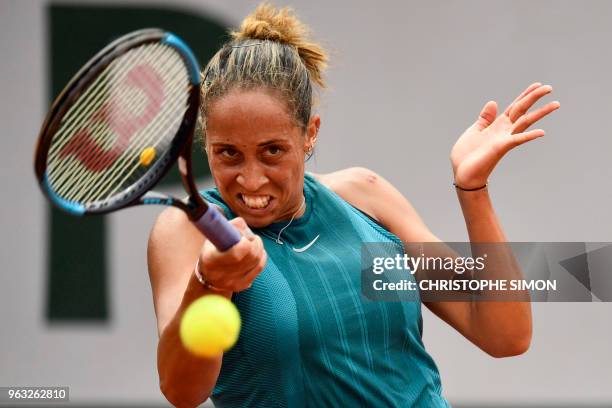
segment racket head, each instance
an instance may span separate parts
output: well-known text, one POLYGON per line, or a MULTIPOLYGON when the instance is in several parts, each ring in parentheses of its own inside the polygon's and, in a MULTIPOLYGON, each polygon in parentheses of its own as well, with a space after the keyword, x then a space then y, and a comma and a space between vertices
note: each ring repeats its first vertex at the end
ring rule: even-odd
POLYGON ((179 170, 193 200, 202 207, 191 173, 191 148, 200 100, 200 78, 197 60, 187 45, 175 35, 160 29, 146 29, 127 34, 108 45, 83 66, 54 101, 40 131, 36 148, 34 165, 36 176, 43 192, 57 207, 74 215, 97 214, 108 213, 134 204, 168 204, 190 209, 178 200, 146 200, 142 198, 168 171, 180 156, 179 170))

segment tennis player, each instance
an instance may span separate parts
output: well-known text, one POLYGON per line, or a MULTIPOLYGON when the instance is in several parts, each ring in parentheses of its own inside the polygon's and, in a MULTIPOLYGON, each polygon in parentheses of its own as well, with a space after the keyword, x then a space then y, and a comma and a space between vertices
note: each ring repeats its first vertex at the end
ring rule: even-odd
MULTIPOLYGON (((202 194, 220 207, 243 235, 239 244, 222 254, 197 231, 183 212, 170 207, 161 214, 150 235, 148 259, 159 333, 158 364, 161 391, 172 404, 182 407, 196 406, 210 397, 218 407, 332 406, 447 407, 436 366, 423 345, 421 307, 419 302, 366 302, 360 296, 360 250, 362 242, 387 242, 401 247, 401 242, 438 242, 402 193, 374 172, 363 168, 351 168, 324 175, 306 174, 304 163, 314 150, 321 120, 313 111, 313 89, 325 87, 326 52, 308 38, 306 27, 287 9, 278 10, 264 3, 243 21, 239 31, 216 53, 203 72, 201 121, 204 143, 216 188, 202 194), (200 296, 213 293, 232 299, 241 313, 243 326, 237 345, 218 358, 206 359, 193 356, 182 347, 177 330, 184 309, 200 296)), ((529 112, 534 103, 552 90, 550 86, 531 84, 499 117, 496 102, 487 102, 475 123, 462 134, 450 153, 455 185, 471 241, 503 243, 506 239, 488 196, 487 181, 496 164, 512 148, 544 135, 543 130, 527 130, 530 126, 559 107, 556 101, 529 112)), ((530 303, 506 302, 472 304, 468 302, 425 303, 429 309, 489 355, 500 357, 522 354, 529 347, 532 327, 530 303)))

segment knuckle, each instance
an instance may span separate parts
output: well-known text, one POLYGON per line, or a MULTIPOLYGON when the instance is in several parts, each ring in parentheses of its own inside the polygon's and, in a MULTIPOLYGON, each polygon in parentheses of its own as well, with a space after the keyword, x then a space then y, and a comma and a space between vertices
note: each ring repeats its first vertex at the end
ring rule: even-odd
POLYGON ((525 111, 523 108, 519 107, 517 107, 512 113, 511 117, 513 122, 517 121, 525 112, 525 111))
POLYGON ((253 259, 257 259, 262 251, 262 248, 256 243, 254 243, 251 247, 249 252, 249 256, 253 259))
POLYGON ((242 230, 246 227, 246 223, 244 219, 241 217, 237 217, 232 220, 229 222, 240 230, 242 230))
POLYGON ((513 129, 513 133, 519 133, 523 131, 527 126, 527 124, 524 118, 521 118, 514 123, 513 129))
POLYGON ((264 269, 267 262, 267 253, 264 252, 262 257, 261 258, 259 262, 260 272, 264 269))
POLYGON ((255 247, 258 252, 258 253, 263 251, 264 253, 265 251, 263 240, 258 236, 257 235, 254 241, 252 241, 253 246, 255 247))
POLYGON ((229 260, 234 263, 239 262, 249 253, 250 249, 248 243, 242 240, 232 248, 226 253, 229 260))

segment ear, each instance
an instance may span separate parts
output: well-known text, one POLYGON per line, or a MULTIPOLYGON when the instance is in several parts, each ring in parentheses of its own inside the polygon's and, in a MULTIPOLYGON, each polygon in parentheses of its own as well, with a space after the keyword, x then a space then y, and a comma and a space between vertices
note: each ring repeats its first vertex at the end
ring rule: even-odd
POLYGON ((317 113, 311 117, 306 130, 306 135, 304 149, 307 150, 312 150, 316 143, 321 122, 320 117, 317 113))

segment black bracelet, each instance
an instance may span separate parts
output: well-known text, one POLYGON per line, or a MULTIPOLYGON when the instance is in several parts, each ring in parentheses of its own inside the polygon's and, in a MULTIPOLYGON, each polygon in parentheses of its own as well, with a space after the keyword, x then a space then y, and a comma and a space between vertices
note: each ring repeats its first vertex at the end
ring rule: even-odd
POLYGON ((466 191, 468 192, 472 191, 476 191, 484 189, 488 186, 488 182, 483 185, 483 186, 475 188, 469 189, 463 188, 458 185, 454 182, 453 184, 455 187, 456 188, 462 191, 466 191))

